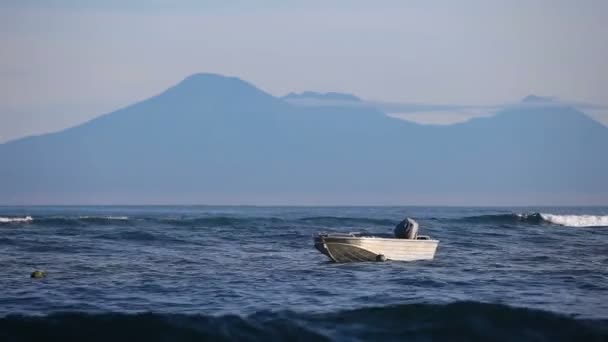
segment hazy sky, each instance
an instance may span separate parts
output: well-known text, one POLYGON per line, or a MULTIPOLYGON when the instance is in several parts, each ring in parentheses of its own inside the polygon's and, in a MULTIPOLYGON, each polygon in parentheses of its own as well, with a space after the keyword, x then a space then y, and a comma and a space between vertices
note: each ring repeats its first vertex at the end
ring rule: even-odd
MULTIPOLYGON (((503 1, 267 1, 193 1, 119 1, 51 1, 1 0, 0 8, 0 142, 25 135, 60 129, 153 95, 195 72, 212 72, 240 77, 275 95, 304 90, 350 92, 368 100, 417 103, 490 105, 512 102, 532 93, 592 104, 608 104, 608 1, 513 0, 503 1)), ((451 121, 435 113, 428 113, 433 122, 451 121)), ((604 112, 594 112, 595 117, 606 124, 608 119, 604 112)), ((455 112, 452 118, 465 116, 469 113, 455 112)), ((424 121, 425 113, 415 113, 424 121)))

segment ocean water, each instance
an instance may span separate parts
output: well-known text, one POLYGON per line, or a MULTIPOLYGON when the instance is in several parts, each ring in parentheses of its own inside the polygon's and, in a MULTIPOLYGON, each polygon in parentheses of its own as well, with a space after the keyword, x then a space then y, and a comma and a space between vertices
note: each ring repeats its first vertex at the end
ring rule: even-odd
POLYGON ((0 341, 41 339, 70 340, 377 340, 608 340, 608 208, 453 208, 431 207, 224 207, 195 206, 157 207, 0 207, 0 341), (434 261, 334 264, 313 248, 312 235, 318 232, 362 232, 386 235, 406 215, 420 222, 420 233, 441 240, 434 261), (44 270, 46 279, 30 279, 32 270, 44 270))

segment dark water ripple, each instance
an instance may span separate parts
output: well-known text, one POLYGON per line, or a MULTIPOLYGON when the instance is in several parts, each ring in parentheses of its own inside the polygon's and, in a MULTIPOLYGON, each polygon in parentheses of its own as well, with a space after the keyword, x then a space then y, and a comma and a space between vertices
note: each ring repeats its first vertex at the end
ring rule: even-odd
POLYGON ((608 228, 564 226, 544 219, 541 213, 565 215, 595 215, 589 219, 600 223, 608 208, 446 208, 350 207, 346 208, 170 207, 1 207, 0 219, 0 259, 2 263, 0 290, 0 341, 8 337, 56 336, 64 341, 66 328, 74 331, 73 339, 95 328, 111 327, 96 338, 110 340, 120 326, 126 339, 143 325, 150 329, 139 336, 182 336, 186 339, 203 337, 249 339, 323 338, 336 339, 398 339, 408 333, 413 339, 427 340, 455 333, 470 339, 518 339, 584 337, 594 340, 608 339, 605 328, 608 316, 608 228), (375 234, 391 233, 394 225, 406 215, 419 219, 422 232, 441 240, 437 256, 432 262, 333 264, 312 248, 312 235, 319 231, 363 231, 375 234), (48 277, 39 281, 28 278, 33 269, 46 270, 48 277), (31 220, 5 222, 11 219, 30 216, 31 220))
POLYGON ((290 312, 261 312, 245 317, 230 315, 219 316, 170 314, 90 314, 74 313, 54 314, 44 317, 34 317, 10 316, 0 320, 0 338, 6 341, 27 340, 95 341, 138 340, 190 341, 209 340, 252 340, 275 341, 292 340, 300 341, 320 340, 398 340, 433 341, 439 340, 518 341, 604 341, 608 333, 603 321, 590 321, 574 320, 567 317, 539 311, 512 308, 503 305, 461 302, 445 305, 418 304, 387 306, 320 314, 306 314, 290 312))

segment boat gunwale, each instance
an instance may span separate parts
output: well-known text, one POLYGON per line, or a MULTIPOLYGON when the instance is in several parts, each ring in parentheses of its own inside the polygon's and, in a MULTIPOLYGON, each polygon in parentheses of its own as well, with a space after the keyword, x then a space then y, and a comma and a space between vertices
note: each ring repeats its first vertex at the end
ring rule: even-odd
POLYGON ((403 241, 412 242, 438 242, 439 244, 440 240, 434 239, 413 239, 391 238, 387 238, 375 236, 365 236, 341 235, 335 235, 322 233, 314 236, 315 239, 325 240, 326 239, 339 239, 337 240, 346 239, 351 239, 364 240, 368 239, 373 240, 381 240, 399 242, 405 242, 403 241))

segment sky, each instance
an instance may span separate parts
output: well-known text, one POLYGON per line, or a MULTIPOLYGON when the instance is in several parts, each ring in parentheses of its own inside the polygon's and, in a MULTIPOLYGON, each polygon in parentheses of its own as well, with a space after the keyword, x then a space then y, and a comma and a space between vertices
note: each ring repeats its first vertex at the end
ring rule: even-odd
POLYGON ((608 101, 608 1, 596 0, 568 1, 557 0, 453 1, 245 1, 151 1, 1 0, 0 8, 0 143, 28 135, 60 130, 157 94, 194 72, 210 72, 239 77, 276 96, 309 90, 352 93, 368 101, 438 105, 459 105, 458 109, 391 114, 421 122, 447 124, 489 113, 479 109, 515 102, 530 94, 550 96, 567 101, 589 105, 586 112, 608 126, 608 111, 601 109, 608 101))

